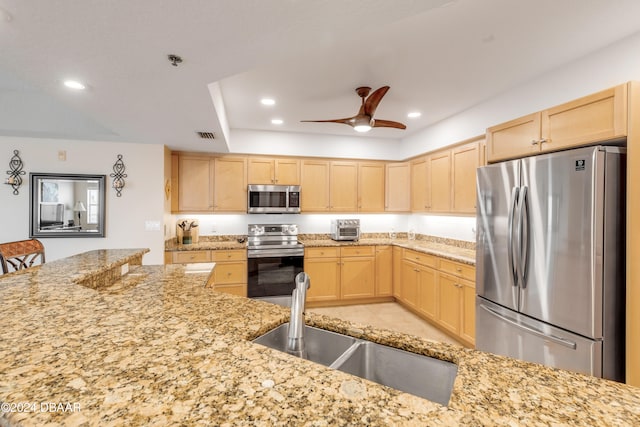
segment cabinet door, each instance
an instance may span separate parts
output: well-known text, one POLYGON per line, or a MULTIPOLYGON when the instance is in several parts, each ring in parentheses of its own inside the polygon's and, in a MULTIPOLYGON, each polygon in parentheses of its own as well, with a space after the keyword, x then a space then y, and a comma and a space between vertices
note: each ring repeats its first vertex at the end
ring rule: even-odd
POLYGON ((296 159, 277 159, 275 163, 275 183, 279 185, 300 185, 300 161, 296 159))
POLYGON ((330 165, 328 161, 304 160, 302 166, 301 211, 306 212, 324 212, 329 210, 329 175, 330 165))
POLYGON ((402 260, 402 277, 399 294, 400 300, 410 307, 415 308, 417 307, 417 298, 418 294, 417 290, 418 284, 417 286, 418 274, 417 276, 418 269, 417 265, 407 260, 402 260))
POLYGON ((231 158, 223 157, 221 158, 215 158, 214 197, 214 210, 220 212, 247 212, 247 206, 246 158, 231 158))
POLYGON ((627 85, 625 84, 581 98, 577 100, 543 111, 541 118, 541 124, 543 141, 541 145, 542 151, 552 151, 585 144, 625 137, 627 133, 627 85))
POLYGON ((521 157, 537 153, 540 150, 538 142, 541 134, 541 113, 537 112, 487 129, 487 162, 493 162, 513 158, 521 157))
POLYGON ((429 211, 434 212, 450 212, 451 208, 451 195, 452 191, 451 182, 451 153, 449 149, 431 154, 429 157, 429 177, 431 201, 429 211))
POLYGON ((309 275, 310 281, 310 287, 307 292, 307 301, 311 302, 316 301, 334 301, 340 299, 340 259, 336 257, 316 258, 305 258, 304 263, 304 270, 309 275))
POLYGON ((178 209, 182 212, 190 212, 211 211, 213 208, 212 182, 214 173, 214 166, 211 158, 207 157, 202 157, 180 156, 178 163, 178 209))
POLYGON ((358 211, 363 212, 384 212, 385 200, 385 165, 382 163, 361 163, 358 164, 358 211))
POLYGON ((478 166, 478 146, 477 142, 472 142, 453 149, 452 154, 453 171, 452 175, 453 185, 453 196, 452 211, 459 213, 475 213, 476 197, 476 170, 478 166))
POLYGON ((350 257, 348 258, 342 258, 341 267, 341 297, 345 299, 366 298, 375 296, 375 257, 350 257))
POLYGON ((460 335, 463 339, 472 344, 475 344, 475 305, 476 291, 474 282, 462 280, 460 282, 463 286, 462 291, 463 295, 462 300, 462 315, 460 335))
POLYGON ((247 284, 231 284, 229 285, 219 285, 221 286, 214 285, 214 291, 240 296, 247 297, 247 284))
POLYGON ((214 286, 230 284, 246 284, 247 278, 247 263, 243 261, 241 262, 231 262, 217 263, 214 269, 213 276, 214 286))
POLYGON ((461 304, 461 286, 458 278, 442 273, 438 273, 438 311, 437 315, 438 323, 444 328, 457 335, 460 333, 460 324, 461 314, 460 310, 461 304))
POLYGON ((437 289, 436 270, 432 269, 432 268, 420 266, 417 273, 418 277, 418 283, 417 306, 418 311, 430 319, 436 319, 437 301, 437 289))
POLYGON ((410 211, 410 165, 408 161, 401 163, 392 163, 386 165, 385 205, 385 211, 392 212, 406 212, 410 211))
POLYGON ((358 179, 357 181, 357 162, 335 162, 331 162, 330 175, 330 207, 331 211, 342 212, 357 212, 358 179))
POLYGON ((376 296, 391 296, 393 293, 393 246, 376 246, 375 252, 376 256, 375 264, 376 272, 375 278, 376 282, 376 288, 375 292, 376 296))
POLYGON ((402 281, 402 269, 403 253, 403 249, 397 246, 393 246, 393 296, 400 301, 401 297, 400 293, 402 281))
POLYGON ((429 192, 430 186, 428 180, 428 157, 422 157, 411 162, 411 212, 424 212, 428 210, 429 206, 429 192))
POLYGON ((275 164, 273 159, 267 158, 249 158, 248 163, 248 184, 268 184, 266 185, 274 184, 275 178, 275 164))

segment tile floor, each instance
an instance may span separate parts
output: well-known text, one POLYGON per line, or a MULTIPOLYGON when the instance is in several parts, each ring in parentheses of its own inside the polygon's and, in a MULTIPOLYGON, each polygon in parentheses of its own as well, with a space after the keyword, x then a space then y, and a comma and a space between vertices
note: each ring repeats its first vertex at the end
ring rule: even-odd
POLYGON ((407 310, 399 304, 392 302, 384 303, 331 307, 307 308, 306 311, 338 318, 362 324, 370 325, 375 327, 388 329, 405 333, 438 341, 462 346, 462 344, 407 310))

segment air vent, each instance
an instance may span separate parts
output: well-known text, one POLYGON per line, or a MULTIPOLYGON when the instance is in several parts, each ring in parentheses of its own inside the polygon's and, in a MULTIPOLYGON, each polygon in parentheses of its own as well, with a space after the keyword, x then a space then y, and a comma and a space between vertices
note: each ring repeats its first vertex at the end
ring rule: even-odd
POLYGON ((200 138, 205 139, 215 139, 215 134, 212 132, 197 132, 200 138))

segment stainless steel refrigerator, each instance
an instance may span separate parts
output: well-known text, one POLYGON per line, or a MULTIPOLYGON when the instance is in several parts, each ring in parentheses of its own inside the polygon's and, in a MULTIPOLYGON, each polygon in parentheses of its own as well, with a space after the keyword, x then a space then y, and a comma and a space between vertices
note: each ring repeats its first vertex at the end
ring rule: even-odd
POLYGON ((477 174, 476 345, 476 349, 619 381, 624 381, 625 297, 625 196, 626 155, 623 148, 598 146, 576 149, 504 162, 479 168, 477 174))

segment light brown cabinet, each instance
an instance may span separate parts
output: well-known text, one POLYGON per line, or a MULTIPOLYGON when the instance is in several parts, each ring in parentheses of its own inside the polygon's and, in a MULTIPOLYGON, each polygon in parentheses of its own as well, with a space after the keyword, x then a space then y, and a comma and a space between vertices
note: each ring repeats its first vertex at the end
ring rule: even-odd
POLYGON ((298 159, 278 158, 250 157, 248 160, 248 184, 279 185, 300 185, 300 162, 298 159))
POLYGON ((522 157, 543 152, 550 152, 566 148, 622 138, 627 135, 627 85, 623 84, 567 103, 494 126, 487 129, 487 162, 494 162, 507 159, 522 157))
POLYGON ((475 345, 475 268, 469 265, 404 248, 401 265, 402 271, 400 278, 396 278, 399 282, 394 282, 394 295, 398 301, 420 316, 446 331, 468 345, 475 345))
POLYGON ((241 157, 221 157, 178 155, 177 162, 172 163, 177 166, 177 170, 172 170, 173 182, 177 182, 178 190, 177 212, 246 212, 246 193, 247 189, 246 178, 246 159, 241 157))
POLYGON ((341 256, 341 297, 343 300, 350 299, 356 299, 371 298, 375 296, 375 257, 371 253, 366 255, 346 256, 341 256))
POLYGON ((452 162, 452 212, 461 213, 475 213, 476 209, 476 172, 479 157, 478 152, 479 143, 475 141, 456 147, 451 150, 452 162))
POLYGON ((329 197, 330 201, 329 210, 335 212, 356 212, 358 208, 357 202, 358 198, 358 166, 357 162, 345 161, 330 161, 330 178, 329 197))
POLYGON ((451 211, 451 150, 443 150, 431 154, 428 158, 428 180, 430 184, 430 200, 428 204, 428 208, 429 212, 444 213, 451 211))
POLYGON ((375 295, 378 296, 393 296, 393 247, 388 245, 384 246, 376 246, 375 249, 375 295))
POLYGON ((384 163, 358 162, 358 212, 384 212, 385 204, 385 167, 384 163))
POLYGON ((403 162, 401 163, 390 163, 386 164, 385 204, 385 211, 390 212, 410 212, 410 162, 403 162))
POLYGON ((322 212, 329 211, 330 207, 329 191, 330 187, 330 162, 321 160, 303 160, 301 174, 301 212, 322 212))
POLYGON ((165 252, 165 258, 166 262, 176 264, 197 263, 216 262, 215 268, 209 278, 207 285, 217 291, 247 297, 247 265, 246 250, 242 249, 235 250, 202 250, 165 252))
POLYGON ((430 186, 428 168, 428 156, 422 156, 411 161, 411 212, 425 212, 429 210, 430 198, 430 186))
POLYGON ((307 292, 307 302, 319 302, 336 301, 340 299, 340 262, 339 248, 335 247, 329 248, 305 248, 304 269, 309 276, 310 280, 310 287, 307 292))

